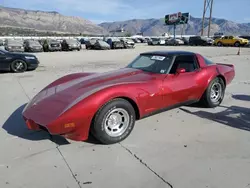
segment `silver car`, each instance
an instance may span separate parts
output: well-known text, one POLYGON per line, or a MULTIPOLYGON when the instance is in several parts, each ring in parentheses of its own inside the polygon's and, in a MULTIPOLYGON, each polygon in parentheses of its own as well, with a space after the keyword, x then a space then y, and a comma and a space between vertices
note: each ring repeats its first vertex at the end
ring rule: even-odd
POLYGON ((5 50, 12 52, 24 52, 24 46, 23 41, 10 39, 6 39, 8 40, 5 40, 5 50))

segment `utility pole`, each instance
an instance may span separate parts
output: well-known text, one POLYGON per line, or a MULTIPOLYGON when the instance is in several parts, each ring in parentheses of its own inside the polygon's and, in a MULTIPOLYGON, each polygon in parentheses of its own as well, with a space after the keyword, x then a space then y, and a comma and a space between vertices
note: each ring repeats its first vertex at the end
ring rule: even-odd
POLYGON ((204 32, 205 19, 206 15, 206 14, 209 8, 210 15, 209 16, 208 33, 208 38, 210 34, 211 21, 212 19, 212 14, 213 4, 213 0, 204 0, 204 5, 203 14, 202 23, 201 36, 203 36, 204 32))
POLYGON ((206 10, 206 6, 207 0, 204 0, 204 6, 203 11, 202 24, 201 32, 201 36, 203 36, 204 30, 204 25, 206 10))

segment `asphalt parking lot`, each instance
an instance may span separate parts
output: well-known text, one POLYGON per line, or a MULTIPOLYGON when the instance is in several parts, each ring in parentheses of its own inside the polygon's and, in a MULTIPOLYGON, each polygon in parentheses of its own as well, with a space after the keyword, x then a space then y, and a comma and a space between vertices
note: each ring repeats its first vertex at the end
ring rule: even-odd
POLYGON ((41 63, 37 70, 18 74, 8 73, 0 73, 1 88, 0 109, 1 114, 0 119, 0 182, 1 188, 113 188, 166 188, 170 187, 179 188, 250 188, 250 75, 250 48, 241 48, 241 54, 237 56, 238 48, 230 47, 187 47, 150 46, 137 44, 136 49, 99 51, 88 51, 40 53, 36 54, 41 63), (27 129, 21 115, 24 105, 38 92, 45 86, 56 79, 67 74, 80 71, 101 72, 124 67, 140 53, 153 50, 186 50, 200 53, 217 62, 235 64, 236 77, 227 90, 224 102, 217 109, 208 109, 186 106, 168 111, 136 122, 136 126, 129 137, 120 144, 106 146, 97 144, 94 140, 83 142, 76 142, 58 137, 51 137, 43 131, 34 132, 27 129))

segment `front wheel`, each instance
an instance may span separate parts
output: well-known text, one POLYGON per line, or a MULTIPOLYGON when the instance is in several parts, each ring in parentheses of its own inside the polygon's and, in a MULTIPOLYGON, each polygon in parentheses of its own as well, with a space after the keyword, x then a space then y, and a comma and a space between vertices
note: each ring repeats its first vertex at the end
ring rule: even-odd
POLYGON ((24 72, 27 70, 27 66, 26 62, 25 62, 22 60, 16 60, 12 62, 10 66, 11 70, 12 71, 17 73, 24 72))
POLYGON ((94 118, 93 123, 91 127, 91 132, 97 140, 104 144, 114 144, 120 142, 129 136, 133 129, 135 122, 135 111, 132 105, 126 100, 118 98, 111 101, 104 105, 96 114, 94 118))
POLYGON ((217 77, 215 79, 211 81, 208 87, 203 95, 202 99, 201 100, 206 107, 212 108, 216 107, 220 105, 224 98, 225 90, 225 86, 224 82, 221 78, 217 77))

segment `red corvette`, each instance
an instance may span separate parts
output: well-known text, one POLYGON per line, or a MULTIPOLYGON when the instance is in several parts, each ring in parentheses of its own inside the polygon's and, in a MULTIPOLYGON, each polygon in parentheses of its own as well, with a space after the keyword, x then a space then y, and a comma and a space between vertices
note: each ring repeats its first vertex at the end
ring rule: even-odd
POLYGON ((137 120, 163 110, 200 101, 205 105, 212 108, 218 106, 223 100, 226 87, 233 79, 235 75, 234 65, 228 64, 216 64, 199 54, 183 51, 156 51, 150 52, 142 53, 126 67, 118 70, 102 73, 76 73, 65 76, 51 83, 35 96, 27 105, 23 111, 23 116, 29 129, 36 130, 46 130, 52 135, 60 135, 73 140, 80 141, 88 139, 89 133, 91 133, 100 141, 104 144, 111 144, 119 142, 125 139, 131 132, 137 120))

